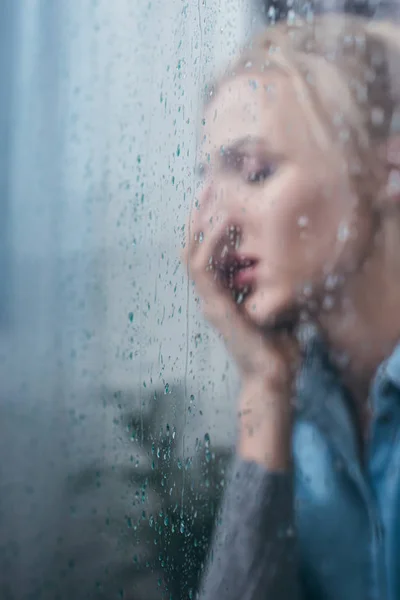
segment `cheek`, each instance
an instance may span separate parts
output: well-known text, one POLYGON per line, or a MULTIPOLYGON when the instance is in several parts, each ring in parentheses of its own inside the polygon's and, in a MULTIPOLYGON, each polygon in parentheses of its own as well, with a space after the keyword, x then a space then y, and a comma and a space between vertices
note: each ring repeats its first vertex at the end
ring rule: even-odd
POLYGON ((346 234, 351 211, 344 211, 345 202, 336 199, 334 191, 328 192, 310 178, 307 180, 303 178, 291 178, 281 183, 278 189, 264 198, 257 217, 260 236, 264 241, 265 258, 277 268, 292 273, 299 279, 313 278, 322 270, 332 268, 331 263, 337 253, 337 249, 340 244, 340 237, 346 234))

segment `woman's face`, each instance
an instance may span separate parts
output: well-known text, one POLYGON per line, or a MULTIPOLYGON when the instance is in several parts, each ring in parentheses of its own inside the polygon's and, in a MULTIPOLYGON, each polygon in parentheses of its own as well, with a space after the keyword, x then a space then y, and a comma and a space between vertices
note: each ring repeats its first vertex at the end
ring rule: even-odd
POLYGON ((348 176, 345 158, 338 148, 331 144, 328 149, 321 150, 306 119, 290 80, 281 74, 271 72, 262 77, 240 76, 222 86, 213 102, 208 106, 203 123, 200 159, 203 182, 197 199, 205 226, 222 218, 226 219, 240 231, 239 246, 232 250, 228 237, 220 240, 214 256, 222 265, 239 264, 243 267, 251 261, 251 266, 240 270, 233 280, 236 288, 250 289, 242 308, 258 326, 273 323, 283 315, 302 306, 313 306, 317 310, 328 310, 334 300, 336 284, 356 270, 366 253, 371 242, 371 220, 366 207, 359 203, 348 176))

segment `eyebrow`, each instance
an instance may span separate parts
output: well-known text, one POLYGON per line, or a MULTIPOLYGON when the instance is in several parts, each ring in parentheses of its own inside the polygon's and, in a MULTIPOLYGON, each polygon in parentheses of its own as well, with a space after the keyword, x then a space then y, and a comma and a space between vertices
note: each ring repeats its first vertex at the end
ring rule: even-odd
POLYGON ((267 146, 265 138, 254 136, 246 136, 239 139, 232 143, 227 149, 229 151, 234 151, 239 152, 244 150, 248 147, 253 148, 253 147, 262 146, 267 150, 267 146))

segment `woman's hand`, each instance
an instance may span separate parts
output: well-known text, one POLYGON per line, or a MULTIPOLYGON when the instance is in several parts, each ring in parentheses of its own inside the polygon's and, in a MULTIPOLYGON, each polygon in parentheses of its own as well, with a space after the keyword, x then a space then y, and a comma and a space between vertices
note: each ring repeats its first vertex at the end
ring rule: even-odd
POLYGON ((290 460, 290 434, 292 385, 300 354, 295 336, 287 330, 267 331, 253 324, 235 300, 240 290, 233 290, 224 270, 224 260, 227 244, 237 245, 238 228, 231 224, 224 215, 207 218, 203 211, 194 209, 187 225, 187 237, 183 258, 188 268, 189 277, 195 282, 196 290, 201 300, 203 312, 206 318, 222 336, 230 353, 237 364, 242 382, 242 388, 239 404, 240 428, 239 451, 244 457, 261 462, 274 469, 286 468, 290 460))
POLYGON ((264 329, 254 324, 242 309, 241 304, 234 300, 241 292, 230 285, 224 270, 224 260, 229 246, 237 246, 237 241, 239 228, 231 224, 224 215, 215 216, 207 220, 207 215, 203 215, 201 210, 194 209, 188 223, 186 231, 187 235, 183 258, 188 270, 189 277, 194 281, 204 316, 221 335, 237 365, 243 383, 268 379, 276 385, 284 384, 297 367, 298 349, 296 338, 286 328, 275 331, 264 329))

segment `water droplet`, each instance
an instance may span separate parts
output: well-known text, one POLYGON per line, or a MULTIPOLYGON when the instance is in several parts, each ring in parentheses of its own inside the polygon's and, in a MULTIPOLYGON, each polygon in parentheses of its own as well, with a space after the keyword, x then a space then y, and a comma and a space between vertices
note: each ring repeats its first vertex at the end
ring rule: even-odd
POLYGON ((307 227, 309 223, 309 218, 305 215, 303 215, 299 217, 298 222, 299 227, 303 228, 307 227))
POLYGON ((295 533, 293 527, 289 526, 286 532, 287 537, 290 538, 294 537, 295 533))
POLYGON ((371 110, 371 122, 373 126, 381 126, 384 121, 385 114, 383 108, 379 107, 373 107, 371 110))
POLYGON ((325 289, 328 291, 332 291, 337 287, 339 280, 338 276, 333 274, 329 274, 326 279, 325 282, 325 289))
POLYGON ((324 310, 328 311, 332 309, 334 305, 334 299, 332 295, 326 295, 323 300, 322 306, 324 310))
POLYGON ((133 312, 129 312, 128 317, 130 322, 132 323, 134 319, 134 314, 133 312))
POLYGON ((349 227, 347 223, 341 223, 339 227, 338 232, 337 239, 342 242, 346 241, 349 237, 350 236, 350 232, 349 227))
POLYGON ((294 10, 292 9, 290 9, 287 14, 287 23, 290 25, 294 25, 296 21, 296 14, 294 10))
POLYGON ((400 171, 396 169, 394 169, 390 171, 388 179, 387 191, 389 196, 397 196, 400 192, 400 171))

